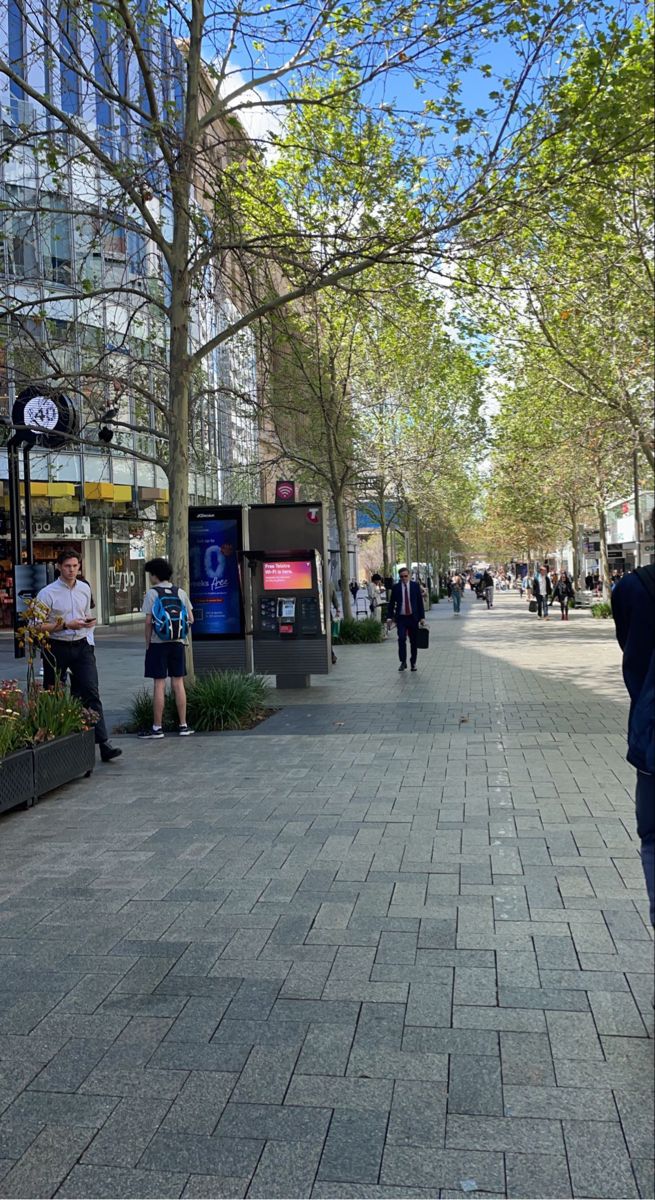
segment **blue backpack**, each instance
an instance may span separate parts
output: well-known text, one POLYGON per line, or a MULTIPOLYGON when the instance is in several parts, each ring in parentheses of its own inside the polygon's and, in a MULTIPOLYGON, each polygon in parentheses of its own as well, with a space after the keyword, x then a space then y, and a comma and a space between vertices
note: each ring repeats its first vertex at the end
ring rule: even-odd
MULTIPOLYGON (((655 649, 652 649, 648 670, 638 698, 633 707, 629 723, 627 760, 640 771, 653 775, 655 771, 655 649)), ((639 568, 636 573, 655 604, 655 582, 653 569, 639 568)))
POLYGON ((163 641, 177 641, 184 640, 188 634, 189 622, 187 609, 179 594, 179 590, 175 585, 167 589, 156 585, 157 596, 153 605, 151 614, 153 626, 153 630, 157 637, 163 641))

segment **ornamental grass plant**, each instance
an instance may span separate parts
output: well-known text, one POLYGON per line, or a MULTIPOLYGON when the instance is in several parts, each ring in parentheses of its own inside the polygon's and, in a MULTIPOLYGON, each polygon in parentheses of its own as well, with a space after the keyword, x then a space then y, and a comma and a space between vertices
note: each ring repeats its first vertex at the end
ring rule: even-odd
POLYGON ((342 619, 338 638, 334 639, 335 643, 340 645, 351 644, 369 644, 380 643, 384 636, 384 628, 381 622, 375 618, 367 618, 360 621, 353 619, 342 619))
POLYGON ((591 605, 592 616, 595 618, 606 619, 612 616, 611 604, 604 602, 599 602, 591 605))
MULTIPOLYGON (((212 732, 250 728, 265 716, 268 705, 269 689, 263 677, 236 672, 220 671, 197 677, 187 685, 187 720, 189 725, 199 732, 212 732)), ((137 692, 131 703, 128 730, 134 732, 151 727, 153 719, 152 694, 145 688, 137 692)), ((174 731, 178 725, 177 711, 172 693, 167 690, 164 709, 163 724, 164 731, 174 731)))

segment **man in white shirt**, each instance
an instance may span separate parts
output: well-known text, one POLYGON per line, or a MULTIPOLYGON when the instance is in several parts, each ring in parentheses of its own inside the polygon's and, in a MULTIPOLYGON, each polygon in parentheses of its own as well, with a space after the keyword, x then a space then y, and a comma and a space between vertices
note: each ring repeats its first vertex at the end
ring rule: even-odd
POLYGON ((83 705, 99 715, 95 726, 95 738, 103 762, 108 762, 122 755, 121 750, 109 744, 103 710, 99 695, 98 677, 94 649, 87 636, 97 623, 91 612, 92 599, 90 585, 78 578, 81 567, 80 557, 73 548, 61 551, 57 559, 60 577, 37 593, 37 600, 47 608, 48 614, 42 626, 49 634, 50 648, 43 658, 43 676, 44 688, 54 688, 57 679, 64 681, 69 672, 71 679, 71 694, 79 699, 83 705))

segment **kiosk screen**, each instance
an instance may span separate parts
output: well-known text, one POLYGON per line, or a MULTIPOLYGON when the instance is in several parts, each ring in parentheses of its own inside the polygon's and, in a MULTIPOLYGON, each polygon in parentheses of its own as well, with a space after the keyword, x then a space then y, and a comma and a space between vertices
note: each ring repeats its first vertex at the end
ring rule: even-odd
POLYGON ((312 561, 264 561, 263 566, 263 591, 311 591, 313 586, 312 577, 312 561))

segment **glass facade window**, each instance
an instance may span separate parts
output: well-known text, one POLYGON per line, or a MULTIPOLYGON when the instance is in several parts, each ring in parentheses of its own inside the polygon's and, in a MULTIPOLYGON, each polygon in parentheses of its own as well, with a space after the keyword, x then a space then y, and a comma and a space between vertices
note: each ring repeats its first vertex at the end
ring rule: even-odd
POLYGON ((72 273, 71 218, 65 210, 66 201, 49 195, 45 200, 44 210, 41 219, 41 225, 44 277, 57 282, 71 284, 72 273))
POLYGON ((15 185, 8 185, 3 189, 7 210, 3 217, 3 222, 8 232, 6 239, 8 254, 8 266, 10 274, 21 279, 39 278, 40 274, 39 251, 38 247, 37 194, 34 189, 20 188, 15 185))
POLYGON ((79 62, 78 41, 78 33, 72 0, 62 0, 58 9, 58 23, 60 43, 59 55, 61 66, 61 103, 63 111, 70 114, 75 114, 79 112, 80 104, 80 81, 76 66, 79 62))
MULTIPOLYGON (((99 85, 107 90, 111 89, 111 67, 109 41, 109 26, 107 16, 99 3, 93 3, 94 54, 94 76, 99 85)), ((113 119, 112 106, 99 90, 96 94, 96 118, 99 142, 109 155, 113 157, 114 141, 112 133, 113 119)))
MULTIPOLYGON (((8 0, 8 54, 9 62, 15 71, 22 74, 24 70, 24 53, 25 53, 23 16, 19 0, 8 0)), ((24 96, 23 89, 15 81, 10 81, 9 87, 12 100, 12 109, 15 119, 19 119, 19 113, 16 101, 21 101, 24 96)))
POLYGON ((119 454, 112 455, 112 466, 113 482, 122 484, 133 485, 134 479, 134 469, 133 460, 127 455, 119 454))
POLYGON ((87 451, 84 456, 84 473, 86 482, 111 482, 111 462, 109 454, 90 453, 87 451))

